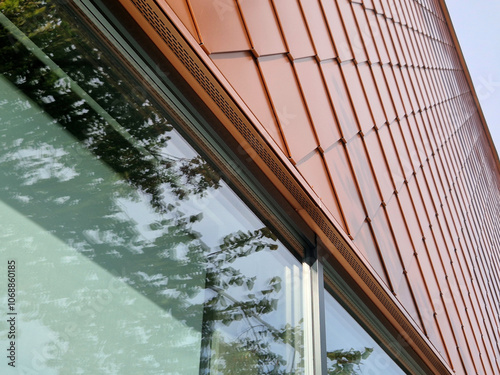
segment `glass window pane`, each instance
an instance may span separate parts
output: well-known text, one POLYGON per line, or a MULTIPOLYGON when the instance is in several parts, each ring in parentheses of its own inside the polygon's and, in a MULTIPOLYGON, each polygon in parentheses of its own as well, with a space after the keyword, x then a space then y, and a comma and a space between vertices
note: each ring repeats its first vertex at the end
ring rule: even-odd
MULTIPOLYGON (((260 221, 198 153, 179 135, 168 115, 114 51, 64 1, 5 1, 0 4, 0 276, 6 280, 7 260, 15 260, 15 337, 9 341, 6 318, 0 324, 0 348, 15 346, 15 370, 5 359, 0 362, 1 373, 88 374, 229 374, 302 373, 303 363, 301 264, 260 221)), ((8 305, 7 290, 1 289, 0 304, 8 305)))
POLYGON ((335 299, 331 294, 325 292, 325 314, 327 357, 327 366, 329 375, 374 375, 378 374, 391 375, 406 374, 386 353, 377 343, 335 299))

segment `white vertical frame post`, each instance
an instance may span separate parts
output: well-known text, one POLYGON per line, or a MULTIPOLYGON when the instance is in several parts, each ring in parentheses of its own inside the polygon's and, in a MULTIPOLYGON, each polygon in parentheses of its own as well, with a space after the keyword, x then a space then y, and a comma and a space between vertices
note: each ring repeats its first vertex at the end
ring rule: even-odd
POLYGON ((307 264, 307 262, 303 262, 303 278, 304 286, 303 290, 304 314, 304 339, 305 375, 312 375, 327 374, 326 359, 326 343, 325 330, 324 307, 324 294, 323 271, 322 266, 316 258, 312 265, 307 264))

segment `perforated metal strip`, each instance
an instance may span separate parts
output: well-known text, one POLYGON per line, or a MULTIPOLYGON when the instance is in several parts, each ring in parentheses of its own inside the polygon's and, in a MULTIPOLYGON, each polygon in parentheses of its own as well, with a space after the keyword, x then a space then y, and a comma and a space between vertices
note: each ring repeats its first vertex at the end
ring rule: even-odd
POLYGON ((432 364, 436 374, 452 374, 450 370, 429 346, 414 326, 400 310, 392 299, 375 278, 354 251, 346 242, 332 223, 308 195, 300 186, 291 173, 279 160, 273 150, 257 132, 252 124, 238 108, 218 81, 193 50, 157 4, 151 0, 131 0, 137 9, 155 30, 165 43, 225 115, 267 166, 299 204, 308 214, 369 289, 390 315, 400 326, 413 343, 413 347, 423 354, 425 362, 432 364))

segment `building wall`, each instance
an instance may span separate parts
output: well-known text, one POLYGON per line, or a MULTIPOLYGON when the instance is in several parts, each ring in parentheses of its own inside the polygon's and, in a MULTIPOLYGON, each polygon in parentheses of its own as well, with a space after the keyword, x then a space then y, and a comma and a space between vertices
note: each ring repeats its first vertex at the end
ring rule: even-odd
POLYGON ((444 4, 437 0, 366 1, 330 0, 167 0, 157 2, 190 44, 197 47, 201 57, 212 63, 209 67, 238 102, 251 114, 254 125, 282 158, 286 160, 319 207, 390 292, 423 336, 427 337, 445 362, 459 374, 499 373, 499 253, 500 248, 499 213, 499 163, 456 42, 444 4))

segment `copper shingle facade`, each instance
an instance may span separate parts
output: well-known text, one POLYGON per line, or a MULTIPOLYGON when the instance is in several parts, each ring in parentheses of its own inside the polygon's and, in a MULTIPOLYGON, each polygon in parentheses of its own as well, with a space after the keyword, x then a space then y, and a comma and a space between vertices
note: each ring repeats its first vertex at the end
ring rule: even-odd
MULTIPOLYGON (((499 254, 500 164, 466 68, 443 0, 159 0, 120 0, 188 82, 247 150, 254 151, 256 161, 323 240, 329 254, 344 261, 376 300, 380 300, 388 316, 404 316, 395 322, 401 331, 412 329, 429 348, 420 352, 424 358, 431 352, 443 367, 429 360, 436 373, 483 374, 500 373, 499 332, 500 325, 499 254), (355 256, 370 275, 364 278, 349 259, 355 256), (268 157, 255 139, 259 138, 274 155, 268 157), (293 178, 293 184, 278 172, 281 167, 293 178), (383 291, 384 298, 377 294, 368 277, 383 291)), ((416 347, 415 336, 407 335, 416 347)))

